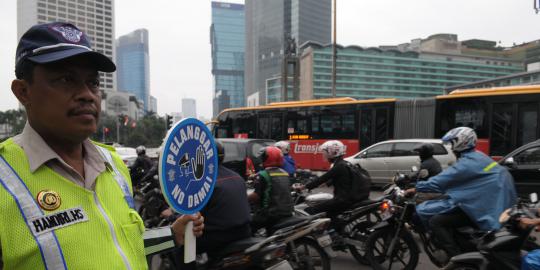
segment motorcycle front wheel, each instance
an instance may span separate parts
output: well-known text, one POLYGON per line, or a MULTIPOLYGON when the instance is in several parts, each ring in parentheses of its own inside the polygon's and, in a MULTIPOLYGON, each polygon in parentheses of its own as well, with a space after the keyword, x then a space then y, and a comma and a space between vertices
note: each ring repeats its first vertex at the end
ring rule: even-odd
POLYGON ((419 250, 410 232, 404 230, 399 236, 392 252, 388 252, 392 241, 395 235, 395 231, 393 227, 378 230, 370 234, 366 241, 365 250, 365 255, 374 270, 385 270, 398 269, 411 270, 415 269, 418 263, 419 255, 419 250))
POLYGON ((298 270, 330 270, 331 268, 330 259, 328 255, 320 245, 313 239, 304 237, 294 241, 296 252, 291 252, 290 249, 287 253, 291 257, 287 260, 291 263, 293 269, 298 270), (293 255, 296 253, 297 256, 293 255))
MULTIPOLYGON (((365 243, 369 235, 369 229, 374 225, 381 220, 377 214, 371 213, 361 218, 359 223, 353 227, 354 236, 353 234, 354 240, 365 243)), ((365 247, 360 248, 354 245, 348 245, 349 250, 352 256, 361 264, 365 265, 369 265, 370 263, 365 256, 365 247)))

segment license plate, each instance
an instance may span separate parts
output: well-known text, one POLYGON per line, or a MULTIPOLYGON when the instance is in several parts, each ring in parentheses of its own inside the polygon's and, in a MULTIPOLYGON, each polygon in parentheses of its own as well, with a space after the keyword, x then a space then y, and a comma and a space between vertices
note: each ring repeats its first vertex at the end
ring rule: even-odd
POLYGON ((289 262, 285 260, 280 262, 279 263, 268 268, 265 269, 267 270, 293 270, 293 269, 289 263, 287 263, 289 262))
POLYGON ((325 247, 330 245, 332 244, 332 240, 330 236, 327 234, 317 238, 317 240, 319 244, 321 247, 325 247))

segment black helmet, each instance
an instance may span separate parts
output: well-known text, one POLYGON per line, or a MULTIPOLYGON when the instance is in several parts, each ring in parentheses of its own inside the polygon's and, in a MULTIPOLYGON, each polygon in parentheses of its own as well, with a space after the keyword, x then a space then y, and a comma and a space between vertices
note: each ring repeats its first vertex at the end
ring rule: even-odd
POLYGON ((225 156, 225 150, 222 142, 218 140, 215 140, 216 144, 217 151, 218 155, 218 162, 220 165, 223 161, 225 156))
POLYGON ((429 158, 433 156, 434 150, 433 145, 430 143, 424 143, 415 149, 416 153, 417 151, 419 155, 422 161, 429 158))

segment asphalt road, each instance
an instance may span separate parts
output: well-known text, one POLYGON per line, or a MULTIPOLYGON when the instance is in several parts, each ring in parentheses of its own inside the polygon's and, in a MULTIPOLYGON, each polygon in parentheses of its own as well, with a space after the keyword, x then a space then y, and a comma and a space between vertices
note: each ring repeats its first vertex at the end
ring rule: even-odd
MULTIPOLYGON (((348 253, 342 252, 338 252, 336 257, 332 259, 332 270, 344 270, 355 269, 355 270, 362 269, 373 269, 369 266, 361 265, 348 253)), ((416 269, 420 270, 424 270, 439 269, 433 265, 425 254, 426 253, 421 253, 418 265, 416 269)), ((373 199, 377 198, 383 194, 379 191, 375 190, 371 192, 371 198, 373 199)), ((332 192, 332 188, 321 188, 320 189, 316 189, 312 192, 332 192)), ((421 243, 417 241, 419 245, 422 251, 421 243)))

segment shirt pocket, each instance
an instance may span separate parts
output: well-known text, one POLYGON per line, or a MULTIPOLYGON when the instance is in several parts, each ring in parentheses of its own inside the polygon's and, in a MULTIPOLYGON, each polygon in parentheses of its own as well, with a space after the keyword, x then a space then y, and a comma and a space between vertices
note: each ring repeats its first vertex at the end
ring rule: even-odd
POLYGON ((129 257, 133 258, 129 261, 133 264, 134 269, 147 269, 147 265, 146 258, 144 254, 144 243, 143 238, 144 228, 144 224, 142 220, 136 211, 130 210, 129 214, 132 221, 132 223, 122 225, 122 231, 124 235, 127 240, 132 256, 129 257))

